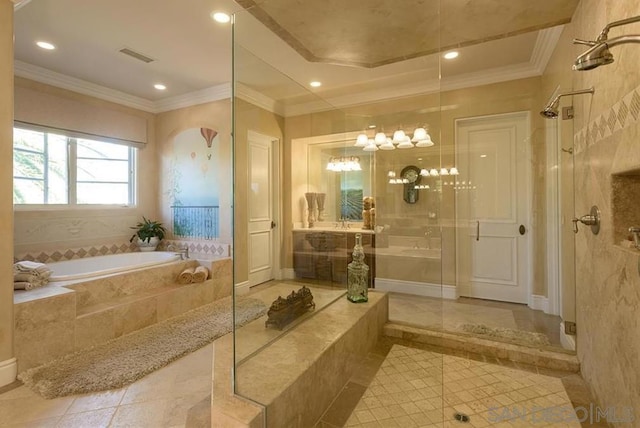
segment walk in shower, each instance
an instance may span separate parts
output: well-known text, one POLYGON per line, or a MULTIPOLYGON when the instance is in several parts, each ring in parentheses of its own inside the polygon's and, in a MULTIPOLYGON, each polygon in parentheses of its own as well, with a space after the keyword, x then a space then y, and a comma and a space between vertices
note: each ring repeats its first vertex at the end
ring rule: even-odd
MULTIPOLYGON (((247 361, 280 338, 334 303, 346 299, 347 270, 357 233, 362 235, 371 291, 388 292, 390 325, 408 327, 431 334, 448 334, 464 340, 478 339, 493 342, 497 348, 509 344, 571 354, 575 348, 575 297, 573 251, 573 192, 572 125, 567 115, 550 120, 539 116, 549 96, 559 96, 552 107, 561 111, 570 105, 571 97, 559 98, 571 90, 570 65, 561 73, 503 73, 514 68, 489 55, 468 70, 469 59, 459 63, 445 55, 456 36, 436 24, 453 10, 426 7, 418 13, 433 26, 435 44, 414 57, 392 57, 393 51, 368 45, 369 53, 346 58, 348 49, 331 49, 331 43, 299 44, 309 33, 289 19, 280 2, 265 1, 235 15, 234 25, 235 249, 246 247, 247 279, 240 273, 236 283, 248 282, 254 295, 284 296, 304 285, 319 296, 320 306, 280 331, 236 331, 236 392, 267 406, 242 372, 247 361), (270 211, 256 211, 253 204, 264 185, 252 178, 253 171, 270 171, 262 179, 278 188, 279 200, 267 193, 270 211), (274 268, 268 282, 256 283, 250 276, 266 265, 274 268), (262 39, 255 34, 289 25, 278 40, 262 39), (252 214, 276 225, 261 232, 253 228, 252 214), (261 154, 277 163, 277 171, 253 163, 261 154), (264 249, 278 247, 278 260, 264 259, 264 249), (314 46, 326 57, 316 58, 304 46, 314 46), (242 215, 244 203, 249 219, 242 215)), ((566 43, 563 27, 552 27, 460 44, 459 59, 508 50, 516 56, 513 62, 526 69, 546 66, 554 48, 548 48, 544 64, 531 53, 547 38, 566 43)), ((358 27, 374 27, 376 18, 364 12, 357 17, 358 27)), ((302 348, 295 348, 287 358, 295 365, 306 358, 302 348)))

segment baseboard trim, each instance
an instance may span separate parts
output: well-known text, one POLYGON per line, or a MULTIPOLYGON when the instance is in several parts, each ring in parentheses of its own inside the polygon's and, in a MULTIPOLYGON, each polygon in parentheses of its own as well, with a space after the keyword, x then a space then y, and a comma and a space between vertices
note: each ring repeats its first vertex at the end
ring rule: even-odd
POLYGON ((541 310, 545 313, 549 313, 549 300, 547 297, 538 295, 531 295, 530 297, 528 306, 534 310, 541 310))
POLYGON ((246 281, 239 283, 235 284, 235 294, 238 295, 243 295, 248 294, 250 289, 249 282, 250 281, 246 281))
POLYGON ((16 379, 17 373, 17 362, 16 357, 0 362, 0 387, 13 383, 16 379))
POLYGON ((438 284, 422 282, 408 281, 375 277, 375 286, 376 290, 403 293, 431 297, 449 299, 456 299, 460 296, 457 291, 457 287, 453 285, 443 284, 438 284))
POLYGON ((563 348, 566 349, 574 351, 576 350, 576 345, 575 336, 571 335, 565 333, 565 325, 564 321, 560 323, 560 341, 563 348))

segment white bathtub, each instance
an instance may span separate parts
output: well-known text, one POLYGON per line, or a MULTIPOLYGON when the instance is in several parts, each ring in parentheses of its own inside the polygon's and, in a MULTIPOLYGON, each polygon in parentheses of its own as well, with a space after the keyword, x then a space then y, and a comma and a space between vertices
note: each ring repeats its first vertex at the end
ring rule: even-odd
POLYGON ((173 252, 138 252, 117 254, 83 258, 46 264, 53 271, 50 281, 64 281, 97 277, 103 275, 130 271, 171 262, 180 259, 180 255, 173 252))

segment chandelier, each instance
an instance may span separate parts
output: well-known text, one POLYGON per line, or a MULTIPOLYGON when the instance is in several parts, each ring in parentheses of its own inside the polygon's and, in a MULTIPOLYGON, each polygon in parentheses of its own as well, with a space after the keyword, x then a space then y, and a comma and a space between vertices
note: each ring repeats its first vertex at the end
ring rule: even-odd
POLYGON ((407 149, 417 147, 430 147, 435 145, 427 131, 424 127, 417 127, 413 132, 412 138, 401 129, 395 131, 392 138, 388 137, 384 132, 377 132, 372 140, 363 132, 357 136, 355 147, 361 147, 365 151, 389 150, 402 149, 407 149))
POLYGON ((327 164, 326 169, 330 171, 339 172, 361 171, 362 170, 359 157, 352 156, 350 157, 332 157, 327 164))

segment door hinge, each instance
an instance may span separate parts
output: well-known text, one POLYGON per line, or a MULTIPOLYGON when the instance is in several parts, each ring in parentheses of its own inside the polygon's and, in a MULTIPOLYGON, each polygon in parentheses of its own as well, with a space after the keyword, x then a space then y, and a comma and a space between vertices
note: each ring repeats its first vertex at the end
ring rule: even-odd
POLYGON ((565 334, 572 335, 576 335, 577 333, 576 327, 576 323, 574 322, 564 321, 564 326, 565 334))

